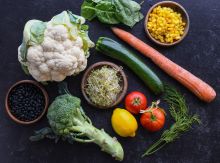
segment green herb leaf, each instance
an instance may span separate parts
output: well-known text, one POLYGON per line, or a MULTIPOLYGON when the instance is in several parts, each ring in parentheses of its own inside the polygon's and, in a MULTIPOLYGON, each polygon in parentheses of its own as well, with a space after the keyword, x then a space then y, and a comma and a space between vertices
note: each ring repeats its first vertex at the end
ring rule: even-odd
POLYGON ((176 89, 166 86, 165 89, 165 94, 164 99, 169 105, 169 110, 172 117, 174 118, 175 122, 170 128, 170 129, 165 130, 161 136, 161 138, 147 149, 147 151, 141 156, 143 157, 146 155, 150 155, 154 153, 160 149, 168 143, 172 142, 179 138, 183 133, 191 129, 192 125, 196 123, 200 123, 200 119, 199 119, 198 115, 191 115, 188 113, 188 109, 184 98, 176 89))

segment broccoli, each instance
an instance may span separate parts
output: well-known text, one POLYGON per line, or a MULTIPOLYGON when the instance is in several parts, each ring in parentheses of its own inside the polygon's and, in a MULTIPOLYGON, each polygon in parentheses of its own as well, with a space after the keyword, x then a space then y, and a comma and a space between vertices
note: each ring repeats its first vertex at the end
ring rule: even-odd
POLYGON ((60 83, 59 91, 62 95, 58 96, 52 103, 49 107, 48 111, 47 116, 50 126, 35 132, 35 135, 30 137, 30 141, 37 141, 46 138, 55 139, 56 143, 60 139, 67 140, 70 144, 74 141, 84 143, 88 143, 92 142, 95 143, 101 147, 101 150, 110 154, 117 160, 122 161, 124 156, 124 152, 122 147, 115 137, 109 136, 103 129, 99 130, 93 126, 91 120, 87 117, 82 108, 80 104, 81 103, 80 99, 72 95, 68 92, 66 83, 60 83))

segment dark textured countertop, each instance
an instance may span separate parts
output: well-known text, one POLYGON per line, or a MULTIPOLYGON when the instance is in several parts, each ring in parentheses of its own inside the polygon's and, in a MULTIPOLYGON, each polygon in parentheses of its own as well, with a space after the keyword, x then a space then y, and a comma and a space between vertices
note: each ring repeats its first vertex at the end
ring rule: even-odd
MULTIPOLYGON (((70 77, 67 79, 71 92, 82 99, 82 104, 86 113, 98 128, 103 128, 113 136, 117 136, 124 148, 125 154, 124 162, 130 162, 134 163, 145 162, 169 163, 173 162, 196 163, 194 162, 207 163, 211 162, 214 163, 220 162, 220 101, 218 95, 220 92, 220 21, 220 0, 199 0, 195 1, 183 0, 178 0, 186 9, 189 13, 191 24, 188 36, 183 42, 176 46, 168 48, 161 48, 149 41, 144 32, 144 20, 139 23, 130 31, 135 35, 157 49, 169 58, 196 75, 214 87, 217 93, 217 97, 215 101, 209 104, 203 103, 186 89, 163 72, 148 59, 142 57, 147 65, 153 69, 164 82, 171 84, 180 90, 185 96, 191 112, 199 114, 203 124, 194 126, 192 130, 185 134, 179 139, 173 143, 168 145, 154 155, 141 159, 140 155, 146 148, 160 137, 162 131, 153 134, 149 133, 140 126, 135 138, 121 138, 114 133, 112 129, 110 119, 113 110, 100 110, 93 108, 87 104, 83 98, 79 87, 83 73, 75 77, 70 77)), ((0 162, 3 163, 62 163, 81 162, 100 163, 115 162, 110 156, 100 151, 99 147, 93 144, 83 144, 75 143, 71 145, 66 142, 61 141, 56 144, 50 140, 45 140, 33 143, 28 140, 29 136, 33 134, 33 130, 36 130, 48 125, 45 116, 40 122, 30 126, 22 126, 15 123, 9 119, 5 112, 4 101, 6 92, 11 85, 17 81, 24 79, 31 79, 31 77, 26 76, 21 69, 20 65, 17 60, 17 48, 22 40, 22 33, 25 22, 31 19, 38 19, 47 21, 53 16, 68 8, 76 14, 80 14, 80 7, 82 0, 0 0, 0 58, 0 145, 0 162)), ((125 66, 123 66, 129 81, 129 86, 128 91, 138 90, 146 94, 150 102, 159 98, 153 95, 145 85, 125 66)), ((88 22, 90 26, 89 35, 95 43, 99 36, 107 36, 119 41, 111 32, 108 26, 103 25, 96 21, 88 22)), ((88 60, 88 66, 96 62, 105 60, 114 62, 119 65, 123 65, 121 63, 103 56, 93 49, 88 60)), ((52 101, 57 95, 56 83, 45 86, 52 101)), ((142 7, 142 12, 145 14, 153 3, 159 2, 157 0, 146 0, 142 7)), ((166 124, 164 129, 168 128, 173 122, 168 113, 166 124)), ((166 106, 163 101, 162 106, 166 106)), ((123 107, 123 103, 119 106, 123 107)), ((138 122, 140 117, 137 117, 138 122)))

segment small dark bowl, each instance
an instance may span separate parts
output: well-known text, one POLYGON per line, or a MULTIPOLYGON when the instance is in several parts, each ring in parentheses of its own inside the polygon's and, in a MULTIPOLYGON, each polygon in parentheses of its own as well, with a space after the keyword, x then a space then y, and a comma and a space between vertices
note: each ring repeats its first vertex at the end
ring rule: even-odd
POLYGON ((29 80, 22 80, 18 82, 17 82, 13 85, 11 86, 6 95, 5 104, 6 111, 10 118, 14 121, 19 124, 26 125, 32 124, 40 120, 46 112, 48 107, 49 101, 48 95, 46 91, 40 84, 35 81, 29 80), (44 109, 38 118, 35 119, 31 121, 22 121, 18 119, 10 112, 10 108, 8 102, 9 95, 12 89, 16 87, 18 85, 23 83, 29 83, 34 85, 38 87, 42 92, 44 96, 45 101, 45 105, 44 109))
POLYGON ((184 8, 184 7, 177 3, 172 1, 163 1, 158 3, 157 3, 150 8, 146 16, 144 26, 147 36, 154 42, 159 45, 169 47, 167 46, 172 46, 177 44, 181 42, 186 36, 189 30, 190 20, 189 21, 189 16, 187 12, 184 8), (181 14, 183 20, 186 24, 184 31, 184 33, 179 40, 174 41, 176 42, 170 43, 163 43, 156 39, 152 36, 151 35, 147 27, 149 16, 153 9, 157 7, 157 6, 173 8, 172 9, 175 11, 181 14))
POLYGON ((82 92, 84 97, 89 104, 97 108, 104 109, 112 108, 113 107, 120 103, 124 97, 127 91, 128 84, 126 76, 124 72, 120 67, 113 63, 104 61, 102 62, 98 62, 90 66, 85 73, 82 80, 81 87, 82 92), (122 86, 122 90, 118 95, 118 96, 117 100, 113 102, 110 106, 105 106, 105 107, 94 104, 89 98, 85 91, 85 90, 87 83, 87 79, 92 70, 98 69, 104 66, 105 66, 115 68, 119 70, 118 72, 121 77, 122 81, 121 79, 120 85, 122 86))

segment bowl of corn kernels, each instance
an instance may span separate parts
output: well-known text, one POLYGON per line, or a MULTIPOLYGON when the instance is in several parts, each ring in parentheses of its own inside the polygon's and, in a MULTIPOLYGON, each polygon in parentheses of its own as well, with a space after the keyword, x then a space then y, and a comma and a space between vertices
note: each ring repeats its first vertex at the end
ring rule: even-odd
POLYGON ((175 45, 179 43, 184 39, 188 32, 190 23, 188 14, 184 8, 179 4, 175 2, 171 1, 164 1, 157 3, 150 8, 146 16, 144 26, 145 26, 145 30, 149 38, 154 42, 159 45, 166 46, 171 46, 175 45))

